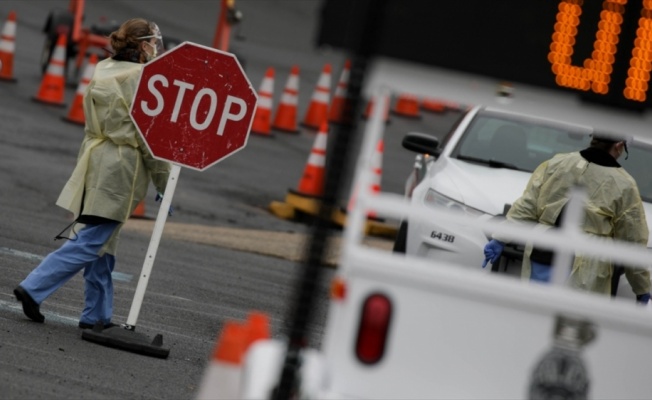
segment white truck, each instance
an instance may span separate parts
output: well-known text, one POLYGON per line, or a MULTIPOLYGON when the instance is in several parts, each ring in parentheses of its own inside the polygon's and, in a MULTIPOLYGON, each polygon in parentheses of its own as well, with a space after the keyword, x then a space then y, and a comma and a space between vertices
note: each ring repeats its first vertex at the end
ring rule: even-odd
MULTIPOLYGON (((556 265, 552 285, 535 284, 506 274, 488 274, 476 269, 456 265, 452 259, 441 262, 363 245, 364 223, 369 209, 387 218, 435 218, 447 224, 466 223, 513 239, 533 241, 564 254, 583 251, 632 265, 649 265, 649 253, 643 248, 621 243, 598 241, 581 234, 578 221, 583 197, 580 191, 571 199, 562 229, 553 233, 536 231, 526 227, 508 227, 491 219, 479 219, 450 211, 412 205, 401 195, 360 191, 354 209, 349 213, 341 259, 332 287, 332 296, 321 349, 307 348, 301 352, 293 398, 313 399, 647 399, 652 398, 652 382, 649 378, 649 362, 652 358, 652 315, 650 308, 637 305, 631 299, 613 298, 567 288, 562 281, 570 265, 556 265)), ((253 341, 235 362, 220 360, 208 367, 199 398, 271 399, 278 387, 287 347, 286 341, 270 338, 253 341)), ((367 124, 354 180, 355 187, 370 187, 372 157, 375 145, 382 136, 384 123, 380 105, 367 124)), ((380 85, 371 85, 377 96, 374 103, 381 105, 389 101, 389 92, 380 85)))

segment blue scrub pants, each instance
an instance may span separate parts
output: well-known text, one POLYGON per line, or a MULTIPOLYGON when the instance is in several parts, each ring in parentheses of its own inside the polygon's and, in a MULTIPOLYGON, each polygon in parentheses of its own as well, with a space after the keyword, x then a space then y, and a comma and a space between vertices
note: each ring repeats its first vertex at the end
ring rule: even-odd
POLYGON ((531 274, 530 279, 532 280, 546 283, 550 281, 552 267, 549 265, 542 264, 534 262, 531 262, 531 274))
POLYGON ((115 262, 115 256, 108 254, 99 257, 98 252, 111 236, 119 223, 114 222, 100 224, 86 225, 76 234, 76 239, 67 241, 57 250, 49 254, 20 284, 35 301, 40 304, 81 270, 84 269, 85 289, 85 307, 81 315, 80 322, 90 324, 100 321, 104 324, 110 323, 112 315, 113 295, 112 273, 115 262))

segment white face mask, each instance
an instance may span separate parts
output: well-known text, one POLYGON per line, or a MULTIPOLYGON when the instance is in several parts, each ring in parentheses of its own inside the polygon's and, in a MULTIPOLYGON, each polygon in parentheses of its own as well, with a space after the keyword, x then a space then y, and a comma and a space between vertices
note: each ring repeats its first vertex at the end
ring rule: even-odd
POLYGON ((137 40, 146 40, 145 42, 148 46, 152 48, 152 53, 150 54, 144 50, 146 62, 148 62, 156 58, 159 53, 163 53, 164 49, 162 36, 160 30, 156 24, 150 21, 149 25, 151 34, 146 36, 138 37, 137 40), (149 41, 155 38, 156 40, 154 44, 149 41))
POLYGON ((153 60, 153 59, 157 57, 157 46, 153 45, 149 42, 145 41, 147 42, 143 42, 146 44, 152 49, 152 53, 144 52, 145 56, 145 57, 148 62, 153 60))

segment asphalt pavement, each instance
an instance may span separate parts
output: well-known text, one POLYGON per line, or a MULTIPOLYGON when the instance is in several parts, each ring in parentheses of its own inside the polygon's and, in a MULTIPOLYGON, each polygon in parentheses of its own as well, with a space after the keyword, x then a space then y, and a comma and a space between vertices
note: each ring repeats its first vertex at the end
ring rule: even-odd
MULTIPOLYGON (((84 127, 62 120, 68 109, 33 102, 42 78, 38 62, 45 40, 42 29, 49 12, 54 8, 67 9, 69 2, 64 0, 3 1, 0 5, 0 24, 13 9, 18 15, 15 57, 15 83, 0 82, 0 315, 0 392, 2 399, 75 399, 80 398, 193 399, 224 320, 245 318, 252 309, 269 314, 274 337, 284 337, 293 293, 303 264, 305 244, 311 228, 302 222, 280 219, 267 209, 272 201, 283 201, 288 191, 297 187, 317 132, 302 126, 299 134, 276 132, 270 137, 251 135, 244 150, 203 172, 182 168, 173 201, 174 212, 166 224, 137 324, 137 331, 150 336, 161 334, 171 356, 163 360, 105 347, 82 340, 77 324, 83 305, 83 279, 80 273, 43 303, 44 325, 26 320, 11 291, 46 255, 62 244, 52 239, 71 221, 67 212, 55 206, 55 200, 74 167, 84 127)), ((232 51, 241 59, 252 85, 257 89, 268 66, 276 67, 275 106, 292 65, 301 66, 298 114, 302 118, 324 64, 333 64, 332 86, 336 84, 346 55, 331 49, 316 49, 313 44, 320 2, 285 0, 269 1, 235 0, 244 15, 243 23, 233 30, 232 51)), ((219 1, 111 1, 86 0, 86 25, 104 19, 122 21, 138 15, 156 21, 165 35, 205 45, 212 43, 218 16, 219 1)), ((115 294, 114 323, 126 323, 158 210, 151 187, 144 219, 129 220, 122 234, 114 277, 115 294)), ((422 118, 412 119, 393 115, 384 135, 382 190, 401 193, 412 166, 414 156, 400 147, 403 134, 412 130, 443 135, 458 115, 423 112, 422 118)), ((325 275, 317 295, 319 299, 310 328, 311 346, 319 347, 327 310, 329 278, 337 267, 339 232, 335 232, 333 244, 324 262, 325 275)), ((66 103, 69 107, 75 95, 75 84, 66 87, 66 103)), ((391 240, 369 238, 370 245, 391 247, 391 240)), ((365 129, 362 119, 357 130, 365 129)))

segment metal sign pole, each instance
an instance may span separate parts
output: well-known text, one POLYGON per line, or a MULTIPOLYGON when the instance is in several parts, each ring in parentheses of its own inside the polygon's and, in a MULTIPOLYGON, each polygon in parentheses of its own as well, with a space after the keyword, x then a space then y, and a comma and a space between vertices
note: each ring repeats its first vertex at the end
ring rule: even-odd
POLYGON ((326 170, 324 195, 320 202, 318 215, 312 225, 312 233, 306 249, 306 259, 301 278, 298 282, 288 324, 289 331, 288 346, 277 386, 271 396, 272 400, 285 400, 299 397, 297 390, 302 359, 301 352, 308 344, 308 324, 312 318, 317 291, 316 288, 320 281, 324 254, 331 232, 331 216, 336 207, 344 182, 345 175, 348 171, 348 162, 350 145, 357 128, 357 118, 364 79, 370 57, 374 53, 375 40, 386 2, 382 0, 359 0, 351 3, 351 12, 362 17, 362 35, 348 38, 357 43, 353 52, 351 74, 346 96, 350 103, 345 109, 344 124, 335 127, 333 156, 326 170))
POLYGON ((176 186, 180 172, 180 166, 173 164, 168 179, 166 188, 158 213, 145 259, 143 265, 125 328, 129 330, 135 330, 136 324, 142 303, 154 262, 162 234, 176 186))

